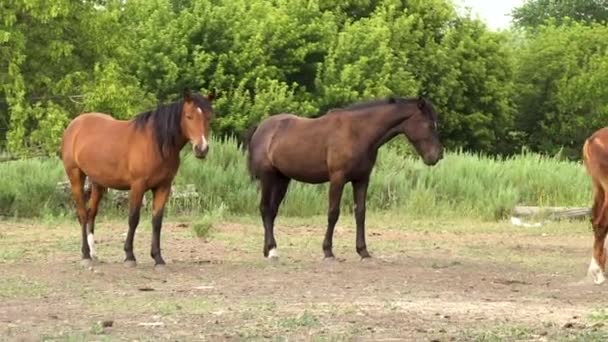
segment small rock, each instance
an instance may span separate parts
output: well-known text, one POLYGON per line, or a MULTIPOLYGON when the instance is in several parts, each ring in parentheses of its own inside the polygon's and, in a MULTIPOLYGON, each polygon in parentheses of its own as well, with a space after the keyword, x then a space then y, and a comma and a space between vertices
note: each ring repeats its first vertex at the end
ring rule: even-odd
POLYGON ((102 320, 101 326, 104 327, 112 327, 114 322, 113 320, 104 320, 103 322, 102 320))

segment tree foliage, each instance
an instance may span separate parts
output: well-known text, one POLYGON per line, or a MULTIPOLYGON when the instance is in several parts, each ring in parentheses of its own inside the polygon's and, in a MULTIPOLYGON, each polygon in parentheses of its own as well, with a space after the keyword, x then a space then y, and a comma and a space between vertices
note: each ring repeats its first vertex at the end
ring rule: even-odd
POLYGON ((574 20, 580 22, 590 23, 594 22, 605 23, 608 19, 608 0, 527 0, 522 6, 514 9, 512 14, 514 22, 519 26, 524 27, 537 27, 551 20, 559 24, 566 20, 574 20))
POLYGON ((492 32, 484 23, 456 11, 451 0, 128 0, 92 0, 74 1, 10 0, 0 3, 0 149, 7 148, 13 153, 56 152, 65 125, 81 111, 105 112, 124 120, 141 111, 177 98, 184 88, 217 92, 215 134, 240 134, 250 125, 279 112, 290 112, 309 117, 350 103, 388 96, 428 96, 439 112, 442 139, 448 147, 493 153, 510 153, 527 144, 533 150, 552 152, 563 146, 574 150, 590 129, 603 125, 607 96, 606 27, 600 24, 587 25, 593 20, 602 20, 606 2, 596 0, 528 1, 516 11, 515 19, 524 32, 492 32))
POLYGON ((519 49, 516 79, 517 89, 517 100, 519 104, 518 127, 520 131, 524 132, 526 145, 537 151, 555 152, 563 147, 569 156, 578 156, 584 139, 596 129, 608 124, 608 39, 608 27, 596 24, 589 26, 574 22, 568 24, 558 26, 554 25, 541 26, 538 32, 530 36, 519 49))

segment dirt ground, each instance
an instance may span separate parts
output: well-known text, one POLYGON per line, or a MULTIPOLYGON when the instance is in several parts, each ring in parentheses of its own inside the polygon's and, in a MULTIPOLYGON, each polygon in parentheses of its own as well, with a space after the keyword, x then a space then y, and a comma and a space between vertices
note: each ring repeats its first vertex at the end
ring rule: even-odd
POLYGON ((555 223, 539 228, 518 228, 509 224, 459 220, 406 220, 402 218, 384 217, 370 220, 366 235, 373 261, 361 261, 355 253, 353 220, 343 219, 336 230, 334 246, 337 262, 322 261, 323 217, 312 219, 279 220, 276 233, 280 256, 276 263, 262 258, 262 229, 256 218, 234 219, 214 226, 207 238, 195 238, 192 232, 192 219, 168 220, 164 225, 161 244, 167 267, 161 272, 153 270, 150 255, 150 225, 144 217, 135 237, 135 247, 138 264, 136 268, 124 268, 122 246, 126 231, 126 221, 101 221, 96 228, 97 251, 101 262, 92 270, 81 267, 79 229, 73 222, 28 222, 0 221, 0 340, 16 341, 197 340, 247 340, 502 341, 608 340, 608 313, 605 309, 606 287, 595 285, 586 277, 592 238, 586 222, 555 223))

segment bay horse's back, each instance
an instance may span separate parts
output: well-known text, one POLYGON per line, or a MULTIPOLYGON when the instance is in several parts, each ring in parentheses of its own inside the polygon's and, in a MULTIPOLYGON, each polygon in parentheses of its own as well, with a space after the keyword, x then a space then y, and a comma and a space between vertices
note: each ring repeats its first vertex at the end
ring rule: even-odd
POLYGON ((90 113, 82 113, 73 119, 68 125, 64 131, 62 138, 61 149, 61 158, 64 162, 64 164, 74 158, 74 144, 80 135, 89 135, 97 130, 102 131, 104 127, 103 123, 118 122, 109 115, 101 113, 92 112, 90 113))
POLYGON ((583 147, 583 162, 587 171, 591 177, 599 182, 601 179, 608 178, 608 128, 601 128, 595 132, 588 138, 585 141, 583 147))

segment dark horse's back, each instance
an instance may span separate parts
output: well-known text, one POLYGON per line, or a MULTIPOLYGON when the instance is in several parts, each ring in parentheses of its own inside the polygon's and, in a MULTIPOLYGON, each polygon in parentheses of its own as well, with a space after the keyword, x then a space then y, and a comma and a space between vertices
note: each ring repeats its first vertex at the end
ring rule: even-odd
POLYGON ((273 173, 297 180, 310 183, 320 183, 328 180, 328 174, 326 154, 328 138, 339 127, 331 117, 325 117, 312 119, 288 113, 282 113, 270 117, 264 120, 256 126, 251 127, 246 134, 247 152, 248 150, 247 163, 248 170, 252 179, 260 179, 262 173, 273 173), (332 122, 331 126, 328 121, 332 122))

